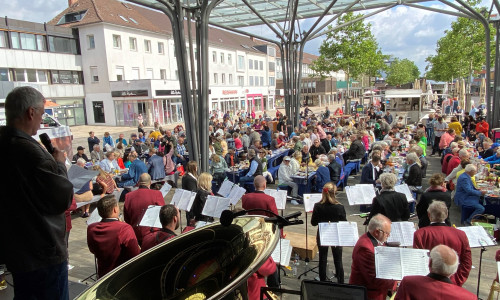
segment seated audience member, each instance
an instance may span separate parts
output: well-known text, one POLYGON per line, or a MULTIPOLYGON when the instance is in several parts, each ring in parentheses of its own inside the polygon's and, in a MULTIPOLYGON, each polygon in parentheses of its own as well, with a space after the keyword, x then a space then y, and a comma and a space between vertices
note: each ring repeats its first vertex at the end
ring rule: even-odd
POLYGON ((466 218, 465 223, 467 225, 471 225, 471 221, 472 217, 478 214, 482 214, 485 210, 484 206, 480 203, 480 199, 482 195, 486 194, 486 191, 481 191, 477 189, 474 185, 472 181, 472 177, 477 173, 477 169, 475 165, 470 164, 465 167, 465 172, 458 178, 456 187, 456 191, 454 200, 457 205, 467 207, 475 210, 466 218))
POLYGON ((169 141, 165 143, 165 150, 163 158, 165 169, 165 174, 167 175, 171 175, 175 173, 175 166, 176 166, 173 160, 174 148, 173 143, 169 141))
POLYGON ((440 244, 449 246, 451 248, 456 251, 460 259, 460 264, 457 272, 451 277, 451 281, 461 287, 467 280, 472 266, 471 255, 471 251, 468 239, 464 232, 448 225, 444 222, 448 215, 448 210, 445 203, 441 201, 433 201, 427 210, 431 225, 426 227, 421 228, 414 233, 413 248, 429 250, 440 244))
POLYGON ((113 195, 108 195, 99 200, 97 206, 98 212, 102 219, 100 222, 94 223, 87 227, 87 241, 90 252, 94 254, 97 260, 98 272, 98 277, 102 277, 112 270, 140 253, 140 249, 136 237, 132 228, 129 224, 119 221, 120 210, 117 201, 113 195))
POLYGON ((456 252, 446 245, 440 245, 433 247, 430 253, 430 260, 429 265, 430 273, 426 276, 405 276, 401 282, 394 300, 429 300, 452 299, 457 299, 470 300, 477 299, 476 295, 459 286, 452 284, 450 277, 456 272, 459 265, 459 258, 456 252))
POLYGON ((115 170, 119 170, 120 168, 118 165, 117 161, 115 159, 115 153, 112 151, 108 151, 104 154, 106 158, 102 160, 99 164, 99 165, 103 171, 110 173, 111 173, 115 170))
POLYGON ((248 156, 249 162, 250 164, 249 169, 245 176, 240 177, 239 181, 241 185, 247 182, 253 182, 254 178, 259 175, 262 175, 262 165, 260 161, 256 156, 256 154, 255 150, 251 149, 249 150, 248 151, 248 156))
POLYGON ((350 148, 343 155, 343 159, 346 163, 351 160, 355 160, 364 158, 365 152, 365 147, 361 140, 362 137, 355 134, 352 134, 350 137, 351 143, 350 148))
MULTIPOLYGON (((198 190, 195 198, 192 205, 191 211, 191 215, 194 221, 203 221, 208 222, 206 221, 212 222, 214 218, 203 215, 202 212, 206 202, 208 196, 213 194, 211 189, 212 185, 212 180, 213 178, 211 174, 203 172, 198 178, 198 190)), ((188 222, 189 225, 192 222, 188 222)))
POLYGON ((292 197, 297 197, 298 195, 298 184, 294 182, 292 178, 290 177, 293 175, 292 172, 290 165, 290 160, 291 160, 289 156, 285 156, 282 163, 279 168, 278 171, 278 175, 279 185, 284 185, 288 186, 292 188, 292 197))
POLYGON ((104 153, 101 149, 99 145, 100 144, 95 144, 92 149, 93 149, 90 155, 91 155, 91 160, 96 163, 98 163, 102 160, 103 160, 105 156, 104 153))
POLYGON ((124 137, 124 135, 125 134, 121 133, 119 134, 119 138, 115 140, 116 145, 117 144, 122 143, 125 147, 129 144, 127 144, 127 141, 124 137))
POLYGON ((209 165, 209 170, 212 175, 213 179, 217 182, 217 185, 219 185, 223 182, 226 177, 226 176, 225 172, 228 167, 228 166, 225 160, 220 156, 216 154, 215 154, 211 156, 210 167, 209 165))
POLYGON ((372 217, 368 225, 368 232, 360 236, 353 250, 352 257, 351 271, 349 284, 358 285, 366 287, 368 299, 382 300, 386 299, 388 291, 394 290, 396 285, 396 281, 376 278, 375 263, 375 255, 374 248, 378 246, 384 246, 391 232, 391 221, 385 216, 379 214, 372 217))
POLYGON ((102 187, 102 191, 101 196, 105 196, 107 194, 111 194, 114 190, 118 191, 119 190, 114 179, 113 180, 113 176, 108 173, 103 171, 101 167, 97 165, 93 167, 93 170, 98 171, 99 173, 96 178, 96 182, 102 187))
POLYGON ((360 182, 360 184, 371 184, 375 186, 377 181, 379 180, 379 178, 383 171, 382 168, 380 161, 381 160, 380 155, 373 155, 369 163, 365 164, 365 165, 362 170, 360 182))
POLYGON ((139 187, 137 190, 130 192, 125 195, 124 209, 123 213, 124 221, 132 226, 136 235, 139 244, 141 245, 143 237, 150 231, 150 227, 139 226, 139 225, 146 210, 150 205, 157 206, 163 206, 165 203, 162 193, 158 190, 150 190, 151 178, 147 172, 140 175, 139 183, 139 187))
MULTIPOLYGON (((74 198, 75 202, 87 202, 91 200, 92 200, 93 196, 92 189, 93 191, 93 185, 92 180, 90 180, 84 184, 78 191, 74 192, 74 198)), ((89 217, 89 214, 90 204, 86 204, 81 207, 82 213, 82 217, 85 218, 89 217)), ((76 164, 78 167, 85 168, 85 161, 83 158, 79 158, 76 164)))
POLYGON ((483 161, 490 164, 492 167, 495 164, 500 164, 500 149, 497 149, 495 155, 492 155, 487 158, 486 157, 483 161))
POLYGON ((115 144, 112 137, 111 136, 109 132, 105 132, 104 134, 103 141, 103 146, 104 150, 109 151, 106 149, 113 149, 115 146, 115 144))
POLYGON ((392 173, 383 173, 380 177, 382 188, 379 195, 374 198, 372 204, 372 208, 369 216, 367 220, 369 221, 372 217, 378 214, 381 214, 388 218, 393 222, 406 221, 410 218, 410 212, 408 206, 408 202, 405 194, 394 191, 394 187, 397 181, 397 177, 392 173))
POLYGON ((161 230, 150 232, 144 236, 141 248, 141 252, 144 252, 160 244, 177 236, 175 232, 180 226, 180 212, 175 206, 171 204, 161 206, 163 207, 160 209, 159 216, 160 222, 162 226, 161 230))
POLYGON ((135 186, 139 180, 140 175, 148 172, 148 168, 147 167, 142 160, 138 159, 137 158, 137 152, 133 152, 129 154, 128 158, 131 162, 128 172, 122 175, 121 180, 118 185, 119 187, 130 186, 135 186))
POLYGON ((422 186, 422 170, 420 166, 420 161, 418 157, 415 153, 409 153, 406 158, 406 162, 408 166, 408 176, 405 180, 405 183, 413 190, 417 188, 422 186))
POLYGON ((316 185, 315 183, 316 192, 321 192, 325 184, 331 181, 330 178, 330 171, 329 169, 321 159, 316 159, 315 164, 317 168, 316 173, 316 185))
POLYGON ((86 161, 84 162, 89 162, 89 160, 84 151, 85 148, 81 146, 78 146, 77 149, 77 153, 73 156, 72 161, 74 164, 80 158, 84 159, 86 161))
POLYGON ((320 140, 318 137, 313 143, 313 144, 309 150, 310 155, 313 161, 317 161, 315 160, 319 158, 319 155, 324 154, 326 154, 326 151, 322 145, 320 140))
MULTIPOLYGON (((451 204, 451 196, 450 192, 446 188, 446 184, 444 180, 444 175, 437 173, 432 175, 429 181, 430 186, 421 196, 419 202, 416 206, 417 215, 419 220, 418 227, 422 228, 430 225, 430 221, 428 215, 427 210, 432 201, 435 200, 443 201, 448 209, 450 208, 451 204)), ((449 218, 445 218, 445 222, 447 225, 451 225, 449 218)))
POLYGON ((334 153, 330 154, 327 155, 329 163, 328 168, 330 176, 330 181, 337 185, 338 181, 340 180, 342 169, 341 165, 338 162, 334 153))
POLYGON ((164 179, 166 175, 165 173, 165 169, 163 159, 164 158, 158 155, 157 154, 157 149, 153 148, 152 147, 149 151, 150 158, 149 156, 147 167, 148 167, 148 172, 150 175, 152 180, 159 180, 164 179))
POLYGON ((236 165, 239 164, 240 161, 238 156, 235 154, 235 150, 233 149, 229 149, 227 154, 226 155, 224 159, 225 159, 227 166, 231 167, 236 165))
POLYGON ((293 175, 297 173, 299 171, 302 159, 302 156, 301 151, 297 151, 293 153, 293 154, 290 161, 290 165, 291 171, 293 175))

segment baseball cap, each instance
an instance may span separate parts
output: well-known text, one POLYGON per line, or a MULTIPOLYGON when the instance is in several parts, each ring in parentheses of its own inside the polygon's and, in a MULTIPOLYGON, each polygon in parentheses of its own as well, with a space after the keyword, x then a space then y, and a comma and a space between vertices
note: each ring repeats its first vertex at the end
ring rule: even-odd
POLYGON ((84 150, 85 148, 81 146, 79 146, 78 145, 77 150, 84 150))
POLYGON ((285 156, 283 160, 285 161, 289 161, 292 159, 288 156, 285 156))
POLYGON ((280 137, 281 136, 282 136, 286 135, 282 132, 279 132, 280 137))
POLYGON ((493 143, 491 147, 492 149, 495 148, 500 147, 500 143, 493 143))

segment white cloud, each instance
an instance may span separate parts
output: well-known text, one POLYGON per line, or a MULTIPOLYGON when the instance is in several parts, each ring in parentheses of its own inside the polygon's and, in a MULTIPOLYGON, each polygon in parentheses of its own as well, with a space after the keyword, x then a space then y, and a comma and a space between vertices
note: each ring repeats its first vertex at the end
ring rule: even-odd
POLYGON ((49 21, 68 6, 68 0, 9 0, 7 1, 3 1, 2 6, 2 16, 6 16, 9 18, 41 23, 49 21))

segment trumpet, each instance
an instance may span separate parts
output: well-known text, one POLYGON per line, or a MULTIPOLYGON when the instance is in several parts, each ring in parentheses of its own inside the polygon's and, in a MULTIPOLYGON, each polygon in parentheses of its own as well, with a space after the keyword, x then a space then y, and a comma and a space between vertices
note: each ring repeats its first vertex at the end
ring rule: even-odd
POLYGON ((217 299, 248 299, 247 292, 247 280, 266 260, 271 254, 279 239, 278 225, 265 221, 265 217, 257 216, 244 216, 234 219, 230 225, 226 226, 216 223, 193 230, 159 245, 145 252, 121 265, 103 277, 76 298, 80 300, 101 299, 217 299))

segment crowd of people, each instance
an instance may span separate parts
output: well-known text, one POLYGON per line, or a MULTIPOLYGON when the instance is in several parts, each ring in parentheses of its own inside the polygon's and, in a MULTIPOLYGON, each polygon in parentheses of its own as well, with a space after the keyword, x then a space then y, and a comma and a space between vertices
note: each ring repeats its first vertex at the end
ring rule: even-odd
MULTIPOLYGON (((173 205, 166 203, 160 191, 152 187, 153 182, 171 180, 173 174, 182 174, 181 188, 196 193, 191 210, 186 212, 187 230, 193 229, 197 221, 212 222, 214 217, 203 215, 203 208, 209 195, 215 195, 223 180, 232 180, 226 175, 235 168, 243 171, 237 183, 254 186, 242 197, 242 209, 263 211, 259 214, 272 217, 278 214, 274 198, 264 193, 269 182, 290 188, 289 195, 299 204, 298 184, 292 177, 303 172, 315 171, 312 192, 321 193, 321 201, 314 205, 310 224, 347 221, 346 211, 338 196, 338 191, 344 186, 347 167, 352 163, 363 164, 360 176, 352 178, 362 184, 372 184, 378 192, 371 205, 361 208, 367 210, 367 232, 360 237, 353 250, 349 283, 366 287, 369 299, 383 299, 397 288, 399 282, 376 278, 374 248, 384 246, 391 233, 391 222, 409 221, 413 212, 418 218, 419 229, 415 232, 413 247, 430 250, 429 276, 407 276, 399 284, 396 299, 427 299, 420 289, 439 289, 444 298, 474 299, 474 295, 460 287, 467 281, 472 266, 470 246, 464 232, 450 226, 449 209, 454 204, 462 207, 464 224, 470 225, 474 216, 483 212, 483 199, 487 191, 481 188, 481 175, 489 176, 500 163, 500 145, 491 141, 488 125, 480 114, 452 117, 448 122, 444 116, 430 115, 425 124, 408 125, 403 117, 371 108, 363 115, 343 116, 328 110, 317 116, 306 106, 297 128, 288 127, 287 117, 278 111, 275 116, 226 112, 220 121, 217 115, 210 118, 209 171, 199 173, 197 160, 190 160, 182 125, 167 131, 157 124, 147 135, 142 123, 128 140, 121 133, 116 141, 107 131, 101 140, 91 131, 88 138, 89 159, 83 145, 79 145, 72 161, 78 166, 98 171, 96 178, 75 192, 67 178, 64 154, 56 147, 53 153, 49 153, 31 137, 38 129, 43 113, 44 96, 32 88, 15 88, 6 99, 7 126, 0 128, 1 152, 7 157, 22 154, 26 161, 5 161, 16 174, 2 182, 6 195, 0 219, 4 228, 19 221, 21 211, 27 216, 17 230, 6 231, 9 244, 2 248, 1 256, 14 276, 16 297, 46 296, 52 299, 67 299, 67 249, 68 237, 67 212, 75 208, 75 199, 86 199, 89 192, 103 196, 97 203, 97 210, 102 220, 87 226, 88 249, 96 256, 99 278, 131 258, 177 236, 180 223, 180 211, 173 205), (162 228, 153 229, 139 225, 144 212, 150 205, 161 206, 159 217, 162 228), (441 155, 442 173, 427 174, 427 148, 433 149, 429 156, 441 155), (405 182, 417 200, 416 208, 405 195, 395 191, 394 186, 405 182), (280 165, 269 168, 268 161, 279 149, 288 149, 280 165), (119 199, 111 194, 120 187, 126 188, 119 199), (123 200, 124 223, 119 220, 120 211, 119 200, 123 200), (422 180, 428 176, 430 188, 422 190, 422 180)), ((276 264, 270 258, 248 281, 250 299, 256 299, 261 286, 279 286, 276 264)), ((337 283, 345 282, 341 246, 332 248, 337 283)), ((326 282, 328 247, 321 244, 318 234, 320 280, 326 282)), ((83 205, 82 214, 87 217, 90 209, 83 205)))

